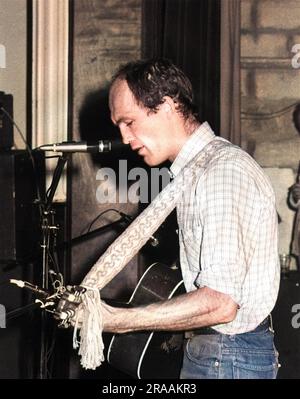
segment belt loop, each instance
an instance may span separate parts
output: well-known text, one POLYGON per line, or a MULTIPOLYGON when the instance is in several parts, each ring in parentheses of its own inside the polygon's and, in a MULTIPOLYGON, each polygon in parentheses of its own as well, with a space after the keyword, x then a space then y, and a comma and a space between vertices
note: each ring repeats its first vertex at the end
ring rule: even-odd
POLYGON ((269 329, 273 334, 274 332, 273 325, 273 321, 271 313, 270 313, 268 317, 269 317, 270 323, 269 329))
POLYGON ((195 334, 191 331, 186 331, 184 335, 185 337, 185 339, 191 339, 194 335, 195 334))

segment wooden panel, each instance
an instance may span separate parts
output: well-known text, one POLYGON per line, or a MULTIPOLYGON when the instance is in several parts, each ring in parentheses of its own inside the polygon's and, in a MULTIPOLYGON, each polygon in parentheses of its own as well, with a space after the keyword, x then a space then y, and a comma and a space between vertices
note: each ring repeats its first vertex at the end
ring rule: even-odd
MULTIPOLYGON (((130 0, 125 2, 121 0, 82 0, 74 2, 75 12, 74 41, 74 89, 75 111, 79 109, 84 95, 91 91, 105 87, 109 81, 116 67, 120 64, 140 57, 141 5, 141 0, 130 0)), ((75 127, 76 125, 76 111, 75 113, 75 127)))

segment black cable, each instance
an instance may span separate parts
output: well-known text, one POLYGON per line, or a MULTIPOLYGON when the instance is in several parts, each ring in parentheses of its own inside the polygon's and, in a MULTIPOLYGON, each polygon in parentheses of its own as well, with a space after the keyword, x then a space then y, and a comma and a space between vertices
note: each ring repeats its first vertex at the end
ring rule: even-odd
POLYGON ((36 190, 36 194, 38 203, 38 207, 40 212, 40 217, 42 214, 42 199, 39 186, 37 170, 34 158, 32 152, 32 150, 28 144, 21 130, 17 124, 7 110, 2 106, 1 105, 0 109, 8 118, 10 121, 16 128, 25 145, 27 151, 31 160, 32 165, 33 169, 35 182, 36 190))
POLYGON ((245 112, 241 112, 242 118, 242 119, 247 120, 255 119, 259 120, 268 119, 273 119, 274 117, 281 116, 285 114, 291 109, 299 104, 300 104, 299 102, 296 102, 278 111, 273 112, 269 113, 257 113, 245 112), (242 116, 245 115, 245 117, 242 116))
POLYGON ((15 309, 11 311, 6 314, 6 320, 9 321, 16 318, 17 317, 21 316, 31 310, 33 310, 37 308, 40 308, 40 304, 36 302, 34 302, 29 304, 28 304, 20 308, 15 309))
POLYGON ((110 208, 106 210, 97 215, 96 218, 93 219, 90 224, 86 232, 86 233, 90 232, 91 229, 94 223, 101 217, 106 213, 112 211, 116 212, 117 213, 121 216, 122 216, 122 213, 116 209, 112 208, 110 208))
POLYGON ((55 258, 55 257, 54 253, 53 256, 50 249, 47 249, 47 254, 49 257, 52 263, 54 269, 57 274, 60 273, 60 269, 59 268, 58 263, 55 258))
POLYGON ((48 378, 51 378, 53 374, 54 358, 54 350, 56 345, 56 341, 57 331, 54 327, 52 330, 53 331, 49 333, 49 347, 46 353, 46 358, 47 368, 46 373, 48 378))
POLYGON ((28 145, 26 140, 23 135, 21 130, 13 119, 12 117, 6 109, 2 106, 1 105, 0 109, 9 119, 11 123, 15 126, 19 133, 27 149, 29 149, 29 153, 31 153, 31 150, 28 145))

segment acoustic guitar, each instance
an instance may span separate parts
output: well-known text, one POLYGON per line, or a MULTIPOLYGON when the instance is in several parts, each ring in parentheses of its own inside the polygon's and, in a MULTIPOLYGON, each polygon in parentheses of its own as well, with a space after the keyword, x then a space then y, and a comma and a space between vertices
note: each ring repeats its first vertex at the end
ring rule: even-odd
MULTIPOLYGON (((143 331, 139 332, 120 334, 114 334, 109 343, 106 356, 108 363, 122 372, 135 378, 144 379, 175 379, 179 378, 183 354, 183 342, 184 336, 182 332, 156 332, 143 331)), ((138 283, 131 297, 126 306, 136 306, 143 305, 167 299, 185 292, 180 269, 176 266, 170 267, 160 263, 153 263, 145 272, 138 283)))

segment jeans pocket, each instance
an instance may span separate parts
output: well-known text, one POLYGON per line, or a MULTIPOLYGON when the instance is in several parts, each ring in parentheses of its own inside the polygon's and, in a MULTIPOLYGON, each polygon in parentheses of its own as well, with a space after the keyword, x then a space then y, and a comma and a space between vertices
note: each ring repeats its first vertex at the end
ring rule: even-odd
POLYGON ((210 366, 214 364, 221 356, 221 349, 218 335, 202 335, 200 336, 196 336, 188 340, 186 346, 186 352, 187 356, 192 362, 203 365, 210 366))
POLYGON ((245 350, 239 352, 236 357, 234 364, 233 369, 234 378, 245 379, 275 379, 277 375, 278 369, 278 356, 275 351, 267 350, 257 351, 245 350))
POLYGON ((185 352, 183 366, 181 374, 182 379, 219 379, 220 369, 221 349, 219 340, 216 335, 207 335, 205 336, 196 336, 188 340, 185 348, 185 352))

